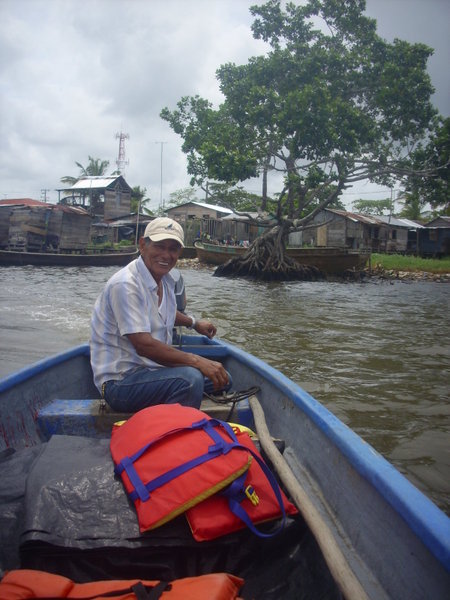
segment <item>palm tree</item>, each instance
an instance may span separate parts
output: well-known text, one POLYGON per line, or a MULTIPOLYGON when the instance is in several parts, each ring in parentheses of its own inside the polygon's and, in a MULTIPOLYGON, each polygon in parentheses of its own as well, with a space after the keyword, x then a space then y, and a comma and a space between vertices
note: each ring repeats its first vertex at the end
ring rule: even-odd
POLYGON ((149 197, 146 197, 147 192, 146 188, 141 188, 140 186, 136 186, 132 188, 131 199, 131 212, 137 213, 139 209, 145 214, 153 216, 152 210, 146 206, 151 200, 149 197))
POLYGON ((109 161, 98 159, 100 158, 95 159, 89 155, 89 164, 85 168, 79 161, 74 163, 80 168, 80 173, 78 177, 69 176, 65 176, 61 178, 61 182, 67 184, 74 185, 80 178, 88 176, 100 176, 105 175, 107 170, 109 166, 109 161))

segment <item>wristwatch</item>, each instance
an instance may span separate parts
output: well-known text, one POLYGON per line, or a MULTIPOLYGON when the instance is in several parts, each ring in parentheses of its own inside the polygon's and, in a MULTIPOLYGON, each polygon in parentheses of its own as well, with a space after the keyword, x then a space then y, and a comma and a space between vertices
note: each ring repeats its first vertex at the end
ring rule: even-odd
POLYGON ((191 320, 192 318, 192 322, 191 325, 187 326, 188 329, 194 329, 197 321, 193 315, 185 315, 188 316, 191 320))

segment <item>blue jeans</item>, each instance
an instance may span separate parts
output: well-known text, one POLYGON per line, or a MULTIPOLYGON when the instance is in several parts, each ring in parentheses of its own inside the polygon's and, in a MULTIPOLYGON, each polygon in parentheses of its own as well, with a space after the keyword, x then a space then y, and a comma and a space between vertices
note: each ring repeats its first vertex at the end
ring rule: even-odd
MULTIPOLYGON (((130 371, 120 380, 109 380, 104 387, 104 396, 107 403, 117 412, 134 413, 146 407, 161 404, 179 403, 188 406, 199 408, 201 403, 204 392, 209 393, 222 390, 214 390, 212 381, 202 375, 200 371, 193 367, 177 367, 169 368, 165 367, 152 369, 145 367, 139 367, 130 371)), ((228 373, 229 383, 223 390, 229 390, 231 386, 231 377, 228 373)))

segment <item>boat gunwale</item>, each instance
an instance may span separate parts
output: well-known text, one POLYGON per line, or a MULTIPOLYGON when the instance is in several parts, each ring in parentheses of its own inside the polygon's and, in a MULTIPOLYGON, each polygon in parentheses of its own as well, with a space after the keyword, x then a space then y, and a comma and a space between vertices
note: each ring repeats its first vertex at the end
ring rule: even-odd
POLYGON ((0 393, 3 393, 9 390, 15 386, 24 382, 36 375, 50 368, 50 367, 58 365, 78 356, 90 356, 90 351, 89 344, 84 343, 71 348, 70 349, 40 360, 13 373, 1 379, 0 380, 0 393))
MULTIPOLYGON (((322 256, 328 253, 334 253, 336 257, 340 255, 347 256, 356 256, 369 257, 372 252, 368 249, 355 249, 346 247, 330 246, 316 246, 312 247, 308 246, 287 246, 286 249, 289 252, 310 255, 318 254, 318 256, 322 256)), ((196 240, 194 243, 194 248, 208 252, 210 251, 219 253, 239 255, 244 254, 246 250, 249 250, 250 246, 229 245, 223 244, 217 244, 196 240)))
POLYGON ((0 249, 0 267, 34 266, 35 267, 75 267, 98 266, 124 266, 139 256, 139 249, 122 251, 96 252, 35 252, 0 249))
POLYGON ((359 474, 367 480, 381 495, 384 499, 405 521, 434 556, 450 571, 450 520, 440 508, 435 504, 369 444, 303 389, 280 372, 261 360, 230 344, 221 340, 229 349, 230 355, 250 365, 257 372, 269 380, 274 382, 294 403, 301 410, 310 418, 325 436, 333 442, 359 474))

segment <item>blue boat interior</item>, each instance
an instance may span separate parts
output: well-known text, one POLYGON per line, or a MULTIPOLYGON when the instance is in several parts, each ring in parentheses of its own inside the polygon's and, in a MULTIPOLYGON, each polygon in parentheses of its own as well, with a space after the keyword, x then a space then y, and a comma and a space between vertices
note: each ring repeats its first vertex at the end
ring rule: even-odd
MULTIPOLYGON (((127 577, 172 579, 224 569, 245 579, 242 598, 312 598, 342 598, 315 539, 302 516, 291 517, 282 533, 263 541, 245 529, 211 542, 195 542, 182 516, 152 532, 139 533, 135 512, 114 474, 108 443, 113 423, 130 417, 105 407, 93 383, 88 345, 83 345, 40 362, 0 381, 0 536, 0 573, 17 567, 49 570, 81 582, 93 579, 127 577)), ((260 388, 259 396, 272 437, 278 440, 293 473, 306 492, 317 499, 320 512, 330 530, 343 534, 343 547, 351 567, 373 596, 395 597, 422 598, 426 589, 440 589, 435 597, 444 597, 450 586, 450 520, 373 449, 301 388, 264 362, 225 342, 185 335, 176 342, 181 348, 221 361, 230 373, 238 391, 260 388), (385 570, 374 573, 373 565, 380 564, 380 547, 396 575, 391 579, 385 570), (408 555, 427 567, 422 571, 409 567, 408 555), (373 517, 361 521, 361 515, 373 517)), ((238 422, 254 429, 253 416, 247 399, 236 404, 231 418, 229 405, 208 405, 208 411, 216 418, 238 422)), ((262 525, 269 532, 276 522, 262 525)))

